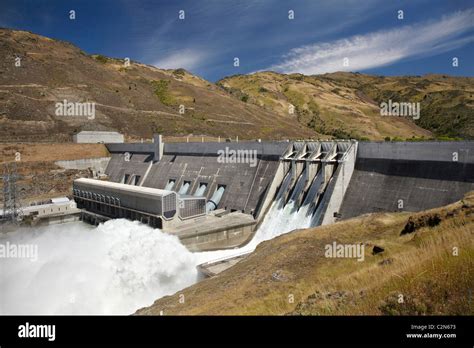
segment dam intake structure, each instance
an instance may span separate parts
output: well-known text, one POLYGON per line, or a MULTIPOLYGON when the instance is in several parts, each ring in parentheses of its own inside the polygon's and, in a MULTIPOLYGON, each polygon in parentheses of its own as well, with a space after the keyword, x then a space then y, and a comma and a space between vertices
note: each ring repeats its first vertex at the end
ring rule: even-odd
POLYGON ((162 143, 161 136, 155 136, 153 143, 105 144, 112 156, 105 171, 109 181, 85 179, 77 179, 73 185, 74 198, 82 212, 82 219, 95 223, 116 218, 137 220, 176 236, 190 251, 201 251, 238 248, 250 242, 258 229, 264 235, 327 224, 362 214, 383 211, 416 211, 453 202, 473 188, 474 142, 421 142, 417 143, 359 142, 353 140, 198 143, 162 143), (222 159, 221 154, 246 154, 253 161, 222 159))

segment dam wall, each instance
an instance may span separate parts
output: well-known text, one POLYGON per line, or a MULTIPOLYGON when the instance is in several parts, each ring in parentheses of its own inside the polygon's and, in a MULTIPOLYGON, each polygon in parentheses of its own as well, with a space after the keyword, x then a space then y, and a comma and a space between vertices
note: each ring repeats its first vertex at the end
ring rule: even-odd
POLYGON ((326 209, 337 211, 347 188, 352 173, 357 145, 356 141, 340 141, 258 142, 162 143, 159 137, 155 137, 156 144, 106 144, 112 156, 106 171, 110 181, 158 189, 172 190, 182 195, 199 195, 212 202, 219 189, 222 193, 215 205, 215 209, 223 209, 229 212, 240 212, 254 216, 258 225, 270 208, 286 177, 285 189, 280 193, 283 206, 291 202, 291 211, 305 205, 305 220, 318 209, 318 224, 324 217, 329 224, 326 209), (328 184, 331 190, 326 194, 328 184), (158 156, 161 160, 155 161, 158 156), (160 150, 159 156, 155 155, 160 150))
POLYGON ((453 153, 458 152, 458 162, 463 163, 474 163, 474 141, 445 142, 427 141, 422 142, 359 142, 357 158, 364 158, 411 161, 428 161, 453 162, 453 153))
POLYGON ((148 187, 165 187, 169 182, 174 180, 174 187, 178 189, 189 183, 187 194, 194 194, 201 185, 206 185, 203 195, 209 200, 220 186, 225 187, 224 193, 217 207, 231 211, 239 211, 249 214, 254 215, 262 202, 261 197, 269 187, 277 171, 279 164, 278 160, 281 153, 288 147, 288 143, 241 143, 181 143, 165 144, 163 157, 160 161, 153 165, 144 183, 148 187), (246 151, 251 156, 250 160, 244 159, 238 161, 228 157, 219 157, 226 152, 236 151, 246 151))
POLYGON ((152 163, 153 153, 138 153, 126 151, 122 153, 111 153, 111 157, 106 169, 105 172, 108 176, 110 181, 127 184, 135 184, 133 181, 138 178, 140 182, 145 174, 149 166, 152 163))
POLYGON ((474 142, 465 141, 461 142, 359 142, 354 172, 348 189, 339 212, 340 218, 345 219, 373 212, 419 211, 449 204, 461 199, 466 192, 474 189, 474 142))
POLYGON ((199 194, 210 200, 220 187, 224 187, 224 192, 217 205, 216 209, 224 209, 230 211, 238 211, 255 216, 263 209, 266 192, 275 192, 275 183, 272 188, 275 177, 282 179, 279 160, 281 156, 289 146, 289 142, 260 142, 187 143, 164 143, 160 161, 154 161, 156 148, 154 144, 107 144, 111 157, 106 173, 111 181, 116 182, 160 189, 169 189, 189 195, 199 194))

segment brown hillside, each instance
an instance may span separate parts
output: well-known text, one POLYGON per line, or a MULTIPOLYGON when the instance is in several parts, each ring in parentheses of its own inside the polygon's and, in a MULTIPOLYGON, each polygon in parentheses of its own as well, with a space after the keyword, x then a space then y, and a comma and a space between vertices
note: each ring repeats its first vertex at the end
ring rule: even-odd
POLYGON ((125 134, 128 139, 150 138, 154 132, 170 136, 201 135, 247 139, 318 138, 350 138, 380 140, 388 137, 392 139, 447 138, 474 139, 474 78, 438 75, 399 77, 383 77, 349 73, 339 73, 310 76, 295 74, 288 75, 266 72, 228 77, 214 84, 181 69, 164 70, 134 62, 127 68, 124 60, 95 55, 88 55, 71 44, 22 31, 0 29, 0 141, 70 141, 73 133, 82 130, 116 130, 125 134), (388 100, 406 102, 421 102, 421 118, 415 121, 405 117, 381 117, 378 104, 388 100), (71 102, 96 102, 96 119, 90 120, 85 117, 55 115, 55 104, 64 100, 71 102), (15 58, 21 58, 21 67, 15 67, 15 58), (185 106, 185 114, 180 114, 180 105, 185 106), (296 108, 293 113, 288 112, 290 104, 296 108))
MULTIPOLYGON (((18 176, 18 193, 21 204, 27 204, 31 202, 37 202, 60 196, 66 196, 71 195, 72 181, 80 177, 91 177, 93 173, 89 170, 85 170, 63 169, 55 164, 56 161, 106 157, 110 156, 106 147, 102 144, 46 143, 2 143, 0 146, 0 166, 1 174, 3 174, 4 164, 11 166, 15 165, 18 176), (17 160, 17 154, 21 155, 17 160)), ((0 192, 0 206, 3 202, 3 192, 0 192)), ((13 170, 13 166, 9 169, 13 170)))
POLYGON ((199 134, 224 137, 257 138, 307 138, 317 135, 314 131, 256 106, 238 100, 222 89, 211 83, 182 70, 164 70, 134 62, 126 68, 123 60, 113 59, 101 56, 90 56, 71 44, 54 40, 27 32, 0 29, 0 141, 70 141, 72 134, 80 130, 101 130, 114 129, 136 138, 150 138, 154 132, 170 135, 199 134), (85 117, 55 115, 55 103, 65 100, 72 102, 96 102, 96 119, 90 120, 85 117), (21 57, 21 67, 15 67, 15 57, 21 57), (179 105, 185 105, 185 114, 179 114, 179 105))

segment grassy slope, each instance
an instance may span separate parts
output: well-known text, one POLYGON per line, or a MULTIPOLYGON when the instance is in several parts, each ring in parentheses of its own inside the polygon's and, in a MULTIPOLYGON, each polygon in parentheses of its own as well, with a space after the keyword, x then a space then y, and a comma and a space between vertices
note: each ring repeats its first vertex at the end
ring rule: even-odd
POLYGON ((310 127, 321 133, 330 134, 337 137, 351 136, 357 138, 382 139, 386 137, 411 138, 440 136, 474 138, 474 78, 452 77, 437 75, 428 75, 420 77, 382 77, 350 73, 338 73, 310 76, 298 74, 285 75, 272 72, 261 72, 250 75, 237 75, 222 79, 219 84, 238 97, 248 96, 248 101, 287 117, 296 117, 300 123, 310 127), (415 125, 409 118, 381 117, 378 104, 389 99, 401 102, 420 102, 421 116, 415 125), (295 116, 289 115, 288 109, 290 104, 296 107, 295 116))
POLYGON ((152 306, 139 310, 137 314, 158 314, 161 310, 165 314, 231 314, 244 315, 267 314, 342 315, 365 314, 383 315, 414 314, 448 314, 474 314, 474 308, 470 293, 474 278, 473 266, 474 260, 473 238, 474 230, 474 191, 463 200, 445 207, 418 213, 394 213, 372 214, 326 226, 294 232, 261 244, 254 253, 230 269, 211 279, 207 279, 176 294, 157 300, 152 306), (365 243, 365 261, 359 262, 354 259, 332 259, 324 257, 324 246, 335 241, 342 243, 365 243), (410 216, 419 226, 414 233, 400 235, 410 216), (423 228, 423 222, 437 214, 442 221, 436 226, 423 228), (376 255, 371 254, 373 245, 382 246, 386 251, 376 255), (453 256, 453 247, 459 247, 459 256, 453 256), (185 294, 185 304, 179 302, 179 294, 185 294), (403 303, 398 302, 399 294, 403 295, 403 303))

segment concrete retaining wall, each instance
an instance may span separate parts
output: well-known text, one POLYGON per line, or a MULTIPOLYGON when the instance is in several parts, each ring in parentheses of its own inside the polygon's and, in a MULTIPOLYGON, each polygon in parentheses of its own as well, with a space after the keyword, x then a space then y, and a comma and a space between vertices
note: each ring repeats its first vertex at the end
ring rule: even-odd
POLYGON ((111 143, 106 143, 105 145, 110 153, 123 153, 127 152, 132 153, 146 153, 150 154, 154 153, 154 149, 155 147, 153 143, 115 143, 117 144, 111 143))
POLYGON ((193 252, 197 251, 201 252, 206 251, 228 249, 239 247, 250 239, 253 235, 254 230, 253 228, 254 224, 242 224, 242 225, 225 229, 215 230, 210 230, 204 234, 179 236, 181 243, 187 247, 187 249, 193 252))
POLYGON ((90 168, 97 172, 105 173, 108 164, 110 160, 110 157, 104 157, 100 158, 91 158, 75 160, 57 161, 54 163, 64 169, 69 169, 82 170, 90 168))
POLYGON ((116 132, 96 131, 82 131, 77 134, 73 135, 73 142, 78 143, 124 143, 124 135, 116 132))

